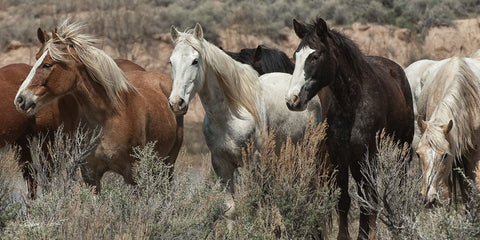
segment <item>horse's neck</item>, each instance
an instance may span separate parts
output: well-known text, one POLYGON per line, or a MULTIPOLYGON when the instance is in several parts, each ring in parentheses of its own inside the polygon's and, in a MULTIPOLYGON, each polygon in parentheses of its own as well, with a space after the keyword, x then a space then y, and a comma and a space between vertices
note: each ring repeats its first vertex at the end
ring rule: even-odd
POLYGON ((219 120, 225 120, 232 115, 231 111, 229 107, 225 96, 218 82, 217 77, 212 71, 206 70, 204 84, 202 88, 198 93, 206 114, 209 119, 212 120, 218 119, 219 120))
POLYGON ((92 79, 86 71, 80 71, 80 76, 78 77, 83 79, 77 82, 77 88, 72 94, 75 98, 78 104, 78 110, 79 118, 84 120, 93 125, 98 125, 104 123, 107 118, 115 113, 115 108, 109 98, 104 88, 99 84, 92 79))
POLYGON ((338 103, 339 107, 346 108, 352 108, 354 109, 358 102, 360 95, 361 88, 360 83, 355 75, 350 71, 342 71, 336 76, 332 76, 333 80, 328 86, 336 102, 338 103))

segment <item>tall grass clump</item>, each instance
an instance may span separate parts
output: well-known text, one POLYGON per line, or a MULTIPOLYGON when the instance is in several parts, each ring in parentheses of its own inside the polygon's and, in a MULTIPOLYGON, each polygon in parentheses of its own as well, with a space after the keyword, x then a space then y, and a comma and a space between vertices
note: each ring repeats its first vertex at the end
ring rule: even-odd
POLYGON ((331 178, 333 173, 328 162, 328 158, 325 154, 324 138, 325 134, 325 123, 314 127, 311 123, 307 129, 304 140, 294 145, 290 140, 283 146, 281 153, 277 156, 275 152, 276 147, 273 134, 269 134, 258 156, 250 148, 245 152, 244 165, 236 181, 234 198, 237 217, 231 235, 233 239, 254 239, 258 238, 265 239, 316 239, 326 235, 330 221, 331 214, 335 207, 339 193, 330 187, 334 185, 331 178))
POLYGON ((19 166, 19 149, 10 145, 6 145, 0 149, 0 220, 0 238, 1 236, 1 232, 8 222, 16 218, 24 205, 24 199, 26 196, 26 189, 25 182, 22 189, 23 176, 22 178, 21 166, 19 166))
POLYGON ((368 181, 376 187, 377 202, 360 196, 354 193, 354 197, 358 200, 360 204, 373 211, 378 211, 377 223, 378 225, 377 234, 380 239, 476 239, 480 236, 480 216, 479 212, 480 196, 477 189, 471 193, 472 201, 466 204, 448 205, 431 209, 425 209, 423 202, 423 197, 421 193, 421 171, 416 158, 410 163, 410 148, 405 144, 401 144, 383 132, 377 136, 377 150, 376 161, 363 165, 361 171, 368 181))
MULTIPOLYGON (((42 189, 41 194, 36 200, 28 200, 26 209, 7 221, 1 233, 2 239, 176 239, 213 238, 214 226, 221 217, 226 208, 223 202, 223 192, 219 183, 212 181, 191 184, 192 180, 185 174, 180 173, 172 180, 167 174, 170 170, 154 150, 155 143, 149 143, 142 147, 137 147, 132 150, 132 156, 138 160, 135 170, 136 186, 127 185, 118 177, 104 184, 101 192, 97 196, 93 188, 84 184, 79 173, 86 152, 89 152, 98 140, 99 132, 80 128, 72 134, 66 134, 61 130, 56 131, 54 141, 47 145, 48 151, 43 153, 48 160, 32 165, 35 172, 34 176, 42 189)), ((42 145, 32 141, 32 151, 42 156, 42 145)), ((1 207, 6 208, 2 201, 1 207)))

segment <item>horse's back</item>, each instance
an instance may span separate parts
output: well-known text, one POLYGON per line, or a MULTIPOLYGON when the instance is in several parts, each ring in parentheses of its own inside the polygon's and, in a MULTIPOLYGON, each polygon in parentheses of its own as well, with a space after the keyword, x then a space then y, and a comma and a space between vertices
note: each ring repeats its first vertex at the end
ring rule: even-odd
POLYGON ((395 132, 395 136, 405 142, 411 143, 413 139, 414 129, 414 119, 413 100, 410 86, 405 73, 400 65, 389 59, 381 57, 368 57, 369 62, 379 78, 380 82, 377 90, 381 99, 375 104, 385 104, 381 114, 385 121, 383 126, 390 132, 395 132))
POLYGON ((0 146, 3 146, 7 142, 13 142, 27 130, 28 122, 29 121, 25 115, 20 113, 17 111, 13 102, 17 91, 23 81, 27 76, 31 68, 28 64, 12 64, 0 68, 0 88, 2 92, 2 96, 0 99, 0 146))
POLYGON ((417 101, 420 94, 421 93, 424 82, 424 77, 423 77, 426 70, 433 64, 438 61, 433 60, 423 59, 410 64, 406 69, 405 67, 405 72, 406 74, 411 87, 412 95, 413 93, 414 102, 416 102, 417 101))
POLYGON ((119 68, 120 67, 124 72, 137 71, 146 71, 144 68, 133 62, 129 60, 121 59, 114 59, 114 60, 119 68))

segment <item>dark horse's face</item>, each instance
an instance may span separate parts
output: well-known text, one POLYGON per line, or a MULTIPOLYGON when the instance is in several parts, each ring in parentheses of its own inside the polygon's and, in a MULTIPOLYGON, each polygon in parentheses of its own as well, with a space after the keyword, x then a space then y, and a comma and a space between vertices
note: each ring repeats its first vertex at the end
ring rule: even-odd
POLYGON ((286 102, 289 109, 296 111, 301 111, 305 109, 309 100, 313 98, 322 88, 330 84, 335 75, 337 67, 337 62, 329 43, 329 30, 323 19, 318 19, 314 25, 306 25, 295 20, 293 20, 295 32, 302 41, 294 54, 295 62, 295 67, 289 89, 286 96, 286 102))

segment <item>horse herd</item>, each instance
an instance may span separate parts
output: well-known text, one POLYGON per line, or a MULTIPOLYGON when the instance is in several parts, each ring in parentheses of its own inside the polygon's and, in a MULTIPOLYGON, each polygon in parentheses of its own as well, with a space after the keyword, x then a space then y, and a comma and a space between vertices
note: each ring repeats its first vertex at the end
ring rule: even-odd
MULTIPOLYGON (((265 130, 273 130, 278 147, 289 137, 295 142, 301 140, 308 122, 320 123, 325 120, 328 124, 326 142, 331 163, 336 171, 336 183, 340 190, 340 198, 337 206, 339 230, 337 239, 349 239, 348 216, 351 201, 348 191, 349 170, 357 184, 359 194, 375 201, 374 186, 360 173, 361 166, 375 157, 377 132, 384 129, 398 141, 410 144, 419 157, 423 176, 423 192, 426 206, 434 205, 439 198, 451 199, 455 192, 456 180, 465 176, 473 180, 477 158, 477 134, 480 124, 480 59, 455 57, 441 61, 423 60, 414 63, 404 70, 396 63, 383 57, 365 56, 353 41, 336 31, 329 28, 323 19, 319 18, 310 25, 293 20, 294 31, 301 41, 294 54, 295 64, 282 52, 261 46, 236 53, 225 51, 204 39, 202 28, 198 23, 193 30, 181 32, 172 26, 171 35, 174 47, 170 60, 172 72, 171 79, 164 75, 147 71, 129 60, 113 59, 95 46, 96 39, 82 32, 84 25, 66 20, 50 33, 38 29, 37 36, 41 44, 33 67, 23 64, 12 64, 0 69, 0 83, 4 93, 0 103, 0 147, 6 143, 16 143, 22 147, 21 158, 31 197, 35 198, 35 182, 30 175, 27 164, 31 159, 27 144, 27 136, 63 125, 66 131, 72 131, 81 121, 90 128, 103 128, 101 140, 81 166, 82 178, 100 192, 100 180, 105 172, 112 171, 121 174, 127 183, 135 184, 132 171, 135 161, 130 155, 132 147, 156 141, 156 150, 167 164, 174 165, 183 140, 183 118, 193 97, 198 94, 205 111, 203 131, 211 156, 213 169, 228 189, 230 194, 234 192, 233 177, 235 170, 242 165, 242 150, 252 138, 255 150, 261 147, 265 130), (458 167, 464 169, 464 175, 452 170, 458 167)), ((375 236, 376 212, 360 208, 359 240, 375 236)), ((465 180, 458 180, 465 196, 469 189, 465 180)))

